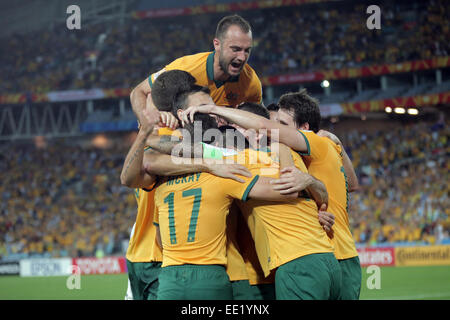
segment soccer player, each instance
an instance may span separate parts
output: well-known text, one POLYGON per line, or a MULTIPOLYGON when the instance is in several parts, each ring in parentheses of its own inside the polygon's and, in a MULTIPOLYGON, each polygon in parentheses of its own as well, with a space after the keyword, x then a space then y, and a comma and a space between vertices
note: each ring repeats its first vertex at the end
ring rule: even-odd
MULTIPOLYGON (((257 296, 258 293, 275 297, 275 289, 273 285, 274 277, 273 277, 276 267, 272 267, 270 275, 262 273, 258 267, 248 271, 253 290, 257 296)), ((237 130, 240 130, 249 140, 251 145, 259 150, 263 150, 267 149, 267 139, 261 139, 261 133, 255 136, 254 131, 247 135, 247 131, 252 131, 244 129, 236 125, 237 130), (263 140, 266 144, 260 144, 263 140)), ((238 109, 250 112, 261 116, 267 119, 270 119, 269 111, 261 105, 253 103, 244 103, 238 106, 238 109)), ((267 252, 267 242, 261 249, 261 241, 258 241, 257 246, 259 248, 259 252, 267 252)), ((255 230, 255 225, 260 227, 265 224, 254 224, 252 219, 247 219, 247 223, 252 224, 251 230, 255 230)), ((299 171, 301 167, 304 170, 303 160, 302 162, 301 159, 296 159, 299 163, 297 167, 299 171)), ((327 295, 316 295, 315 298, 321 299, 325 299, 327 295)), ((321 214, 324 218, 329 219, 328 214, 329 213, 323 212, 321 214)), ((255 215, 257 215, 259 211, 266 211, 259 207, 255 210, 255 215)), ((258 230, 253 232, 256 234, 263 234, 265 231, 258 230)), ((296 296, 283 296, 286 298, 296 298, 296 296)), ((338 290, 335 290, 334 298, 336 298, 338 290)), ((327 225, 327 229, 330 230, 331 225, 327 225)), ((251 261, 247 261, 247 265, 250 263, 255 263, 251 261)), ((279 292, 283 292, 279 287, 277 287, 279 292)), ((299 295, 300 298, 304 298, 304 296, 299 295)), ((283 298, 279 293, 278 297, 283 298)), ((250 213, 248 209, 246 213, 250 213)), ((318 202, 319 206, 322 203, 318 202)), ((298 155, 294 155, 298 158, 298 155)), ((270 208, 268 208, 270 213, 270 208)), ((311 213, 316 211, 312 211, 311 213)))
MULTIPOLYGON (((332 212, 336 218, 332 240, 335 250, 335 254, 342 270, 342 286, 341 299, 350 300, 359 299, 361 283, 361 268, 354 240, 350 230, 348 215, 348 195, 350 185, 351 191, 358 190, 358 181, 351 162, 342 144, 338 145, 329 139, 316 135, 320 128, 320 111, 318 101, 308 95, 307 91, 303 90, 297 93, 289 93, 282 96, 278 103, 280 107, 279 114, 280 122, 287 124, 294 130, 298 130, 309 147, 303 154, 309 173, 324 182, 329 193, 328 211, 332 212)), ((286 192, 292 192, 288 188, 286 192)))
MULTIPOLYGON (((342 271, 342 299, 358 299, 361 285, 361 270, 358 255, 348 222, 348 192, 358 188, 357 178, 350 160, 344 149, 325 137, 319 137, 316 133, 318 132, 321 118, 318 102, 307 94, 304 89, 299 92, 286 94, 281 97, 278 103, 280 108, 278 112, 280 123, 266 119, 242 110, 222 110, 213 106, 193 107, 185 111, 185 117, 191 117, 197 112, 211 113, 222 117, 247 129, 263 130, 269 134, 277 130, 279 141, 297 151, 303 156, 309 173, 324 182, 328 190, 330 199, 327 210, 335 215, 336 223, 330 236, 335 249, 335 255, 339 261, 342 271)), ((274 182, 274 187, 281 192, 294 192, 298 183, 297 172, 287 168, 282 171, 280 179, 274 182)))
MULTIPOLYGON (((218 23, 213 41, 214 51, 201 53, 182 57, 168 64, 161 70, 151 75, 132 90, 130 97, 132 108, 139 121, 145 106, 146 97, 151 92, 153 84, 158 76, 168 70, 177 69, 187 71, 195 78, 198 85, 207 86, 210 90, 214 103, 221 106, 235 106, 244 101, 262 103, 262 89, 261 82, 253 69, 247 64, 252 48, 252 33, 250 25, 246 20, 237 15, 223 17, 218 23)), ((170 111, 170 106, 159 105, 157 100, 154 104, 162 111, 170 111)))

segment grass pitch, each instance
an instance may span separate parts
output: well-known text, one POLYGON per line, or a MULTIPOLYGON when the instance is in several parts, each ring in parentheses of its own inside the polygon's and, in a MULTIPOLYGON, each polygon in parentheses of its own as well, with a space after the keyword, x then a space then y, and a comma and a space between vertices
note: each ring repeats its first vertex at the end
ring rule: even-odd
MULTIPOLYGON (((81 276, 81 289, 67 290, 66 283, 67 277, 32 277, 4 276, 0 277, 0 300, 123 300, 127 287, 127 274, 118 275, 91 275, 81 276)), ((430 266, 426 267, 381 267, 380 289, 368 289, 367 282, 372 274, 368 274, 366 268, 363 268, 362 275, 361 299, 378 300, 382 299, 393 300, 424 300, 428 299, 439 300, 450 300, 450 266, 430 266)))

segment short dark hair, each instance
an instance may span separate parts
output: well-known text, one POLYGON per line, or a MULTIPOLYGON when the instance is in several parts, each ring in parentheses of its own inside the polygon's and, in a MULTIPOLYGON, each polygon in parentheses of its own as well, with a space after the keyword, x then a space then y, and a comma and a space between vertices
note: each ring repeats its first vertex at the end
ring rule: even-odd
POLYGON ((215 37, 221 40, 222 40, 227 31, 229 27, 233 25, 237 25, 241 30, 242 32, 247 33, 251 31, 251 27, 248 21, 236 14, 232 15, 230 15, 225 17, 220 20, 217 26, 216 30, 215 37))
POLYGON ((282 109, 293 111, 294 115, 294 122, 298 128, 305 123, 309 123, 309 129, 317 133, 320 128, 321 116, 320 111, 319 104, 318 100, 308 95, 306 89, 301 89, 299 92, 283 94, 280 98, 278 104, 281 110, 282 109))
POLYGON ((216 120, 207 114, 199 113, 195 113, 194 116, 194 122, 190 122, 185 124, 183 128, 188 131, 191 136, 191 143, 197 143, 202 142, 210 144, 216 142, 214 136, 207 140, 203 140, 205 136, 204 135, 205 131, 209 129, 219 129, 216 120), (195 122, 201 122, 201 132, 194 133, 195 129, 199 128, 195 126, 195 122))
POLYGON ((177 110, 180 109, 184 110, 188 107, 187 105, 188 97, 192 94, 199 92, 202 92, 209 95, 210 91, 208 87, 201 86, 197 85, 192 85, 189 90, 185 91, 181 91, 177 93, 174 99, 172 111, 176 118, 177 116, 177 110))
POLYGON ((180 70, 170 70, 164 72, 157 77, 153 83, 151 93, 153 102, 157 108, 161 111, 172 111, 175 98, 178 93, 185 91, 189 91, 194 84, 195 86, 196 80, 190 73, 180 70))
POLYGON ((267 110, 270 112, 271 111, 277 111, 279 110, 279 106, 275 103, 272 103, 267 106, 267 110))
POLYGON ((240 105, 236 108, 238 109, 246 111, 259 115, 268 119, 270 119, 270 114, 268 110, 263 106, 259 104, 250 102, 245 102, 240 105))

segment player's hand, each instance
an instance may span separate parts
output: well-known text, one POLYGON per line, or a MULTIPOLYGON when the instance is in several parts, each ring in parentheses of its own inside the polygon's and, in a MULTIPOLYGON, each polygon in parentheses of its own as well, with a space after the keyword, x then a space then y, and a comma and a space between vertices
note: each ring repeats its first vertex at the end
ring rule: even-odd
POLYGON ((247 177, 252 177, 252 175, 248 169, 245 166, 237 164, 212 163, 207 165, 208 167, 208 172, 216 176, 224 178, 232 179, 239 182, 243 183, 246 181, 238 176, 239 175, 247 177))
POLYGON ((208 114, 212 112, 215 106, 216 105, 202 105, 200 106, 192 106, 183 111, 182 121, 183 125, 183 127, 185 123, 194 122, 194 117, 195 113, 204 113, 208 114))
POLYGON ((160 121, 163 127, 168 127, 173 130, 177 129, 179 125, 178 119, 171 113, 169 112, 162 112, 161 110, 160 115, 160 121))
POLYGON ((305 189, 310 185, 312 181, 312 177, 308 174, 302 172, 296 168, 292 166, 284 168, 280 171, 280 175, 279 179, 273 180, 271 182, 273 189, 279 192, 284 195, 291 194, 297 192, 297 193, 305 189))
POLYGON ((335 216, 331 213, 326 211, 327 207, 327 205, 326 204, 322 204, 319 210, 319 215, 318 213, 319 218, 319 222, 327 233, 330 238, 334 237, 333 236, 333 232, 332 228, 335 222, 335 216))
POLYGON ((145 130, 149 130, 152 131, 155 126, 158 125, 162 124, 160 120, 161 120, 160 113, 157 109, 153 104, 151 96, 151 94, 147 95, 146 105, 145 109, 143 111, 143 121, 139 124, 141 125, 141 129, 145 130))
POLYGON ((317 134, 317 135, 322 137, 326 137, 333 141, 335 143, 339 145, 342 145, 341 142, 337 136, 330 132, 325 130, 319 130, 317 134))

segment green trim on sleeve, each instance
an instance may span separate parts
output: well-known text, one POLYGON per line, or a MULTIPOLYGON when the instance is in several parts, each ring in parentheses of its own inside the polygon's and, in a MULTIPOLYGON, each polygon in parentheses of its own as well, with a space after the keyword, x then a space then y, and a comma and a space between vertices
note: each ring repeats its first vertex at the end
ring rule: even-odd
POLYGON ((144 152, 148 150, 154 150, 152 147, 148 146, 144 148, 144 152))
POLYGON ((245 202, 246 201, 248 200, 248 196, 251 190, 258 180, 259 179, 259 175, 256 175, 253 179, 249 184, 246 189, 243 195, 241 200, 245 202))
POLYGON ((159 227, 159 223, 153 222, 153 225, 157 227, 159 227))
POLYGON ((135 188, 135 196, 138 200, 139 199, 140 189, 139 188, 135 188))
POLYGON ((311 150, 309 142, 305 134, 303 133, 299 130, 297 131, 300 133, 301 133, 305 140, 307 147, 307 153, 297 152, 299 155, 306 156, 310 156, 311 154, 311 150))
POLYGON ((153 84, 152 81, 152 77, 151 79, 152 75, 151 74, 148 78, 148 81, 151 88, 152 88, 153 84))

